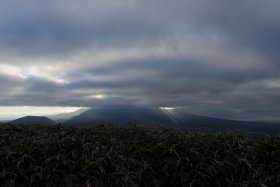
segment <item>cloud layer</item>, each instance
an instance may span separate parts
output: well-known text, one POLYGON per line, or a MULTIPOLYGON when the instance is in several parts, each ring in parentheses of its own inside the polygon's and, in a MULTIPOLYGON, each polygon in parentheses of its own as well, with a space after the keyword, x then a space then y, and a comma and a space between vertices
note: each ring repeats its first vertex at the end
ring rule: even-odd
POLYGON ((0 94, 0 106, 87 106, 128 103, 148 105, 161 107, 165 106, 184 107, 188 112, 214 116, 238 119, 245 119, 280 120, 280 111, 280 42, 280 2, 273 0, 238 0, 234 1, 228 0, 176 0, 172 1, 162 0, 121 0, 117 1, 109 0, 82 0, 78 2, 73 0, 55 0, 45 1, 29 0, 25 1, 13 0, 2 0, 0 8, 0 85, 3 90, 0 94))

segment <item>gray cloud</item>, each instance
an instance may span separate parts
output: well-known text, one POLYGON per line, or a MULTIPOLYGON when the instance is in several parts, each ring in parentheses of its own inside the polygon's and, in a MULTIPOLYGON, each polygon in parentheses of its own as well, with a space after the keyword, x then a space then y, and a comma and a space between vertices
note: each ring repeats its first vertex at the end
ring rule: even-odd
POLYGON ((245 1, 217 0, 212 1, 202 0, 177 0, 173 1, 161 0, 125 0, 115 1, 111 0, 95 1, 83 0, 78 2, 73 0, 50 1, 40 2, 36 0, 21 1, 15 0, 3 0, 0 7, 0 87, 9 90, 0 94, 0 105, 7 106, 29 105, 38 106, 86 106, 127 103, 157 106, 171 106, 184 107, 187 111, 200 114, 239 119, 279 119, 279 110, 280 76, 279 72, 280 48, 279 40, 280 30, 280 2, 276 1, 250 0, 245 1), (94 97, 99 94, 105 96, 101 98, 94 97))

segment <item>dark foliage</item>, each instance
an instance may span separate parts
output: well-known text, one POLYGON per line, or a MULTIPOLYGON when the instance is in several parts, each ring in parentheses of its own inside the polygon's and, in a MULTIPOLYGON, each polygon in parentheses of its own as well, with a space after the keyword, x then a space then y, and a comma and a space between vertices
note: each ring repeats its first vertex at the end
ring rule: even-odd
POLYGON ((191 133, 161 128, 151 129, 133 126, 126 128, 120 128, 115 125, 100 125, 93 128, 64 128, 60 126, 45 127, 41 126, 16 126, 0 124, 0 186, 77 186, 96 187, 109 186, 116 187, 120 186, 124 187, 135 186, 147 187, 166 186, 213 186, 217 187, 234 186, 280 186, 280 137, 273 137, 267 136, 257 139, 250 139, 244 136, 231 133, 223 133, 207 134, 191 133))

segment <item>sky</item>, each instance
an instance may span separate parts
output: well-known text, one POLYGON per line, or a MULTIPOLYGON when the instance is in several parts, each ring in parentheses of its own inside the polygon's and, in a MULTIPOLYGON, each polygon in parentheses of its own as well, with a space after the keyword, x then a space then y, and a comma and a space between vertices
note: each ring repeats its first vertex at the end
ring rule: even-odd
POLYGON ((280 120, 280 1, 276 0, 131 0, 47 0, 1 0, 0 5, 0 88, 0 119, 12 115, 14 109, 19 116, 22 106, 24 106, 24 113, 38 113, 63 112, 83 107, 91 107, 100 105, 131 104, 158 107, 182 107, 190 113, 233 119, 254 120, 280 120))

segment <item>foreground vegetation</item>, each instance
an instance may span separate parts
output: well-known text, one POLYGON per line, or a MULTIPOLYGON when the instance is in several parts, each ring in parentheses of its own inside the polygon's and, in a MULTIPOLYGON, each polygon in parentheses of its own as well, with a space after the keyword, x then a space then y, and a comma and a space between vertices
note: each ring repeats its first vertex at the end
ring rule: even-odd
POLYGON ((190 133, 166 129, 151 129, 139 127, 120 128, 114 125, 102 125, 92 128, 64 128, 60 126, 47 127, 39 126, 14 126, 1 124, 0 129, 0 186, 105 186, 117 187, 122 186, 145 186, 149 187, 158 186, 215 186, 219 187, 232 186, 280 186, 280 137, 265 137, 253 140, 243 136, 230 133, 202 134, 190 133))

